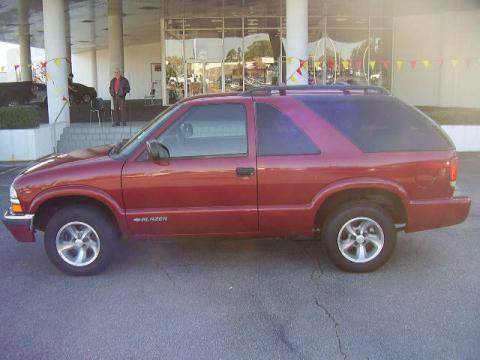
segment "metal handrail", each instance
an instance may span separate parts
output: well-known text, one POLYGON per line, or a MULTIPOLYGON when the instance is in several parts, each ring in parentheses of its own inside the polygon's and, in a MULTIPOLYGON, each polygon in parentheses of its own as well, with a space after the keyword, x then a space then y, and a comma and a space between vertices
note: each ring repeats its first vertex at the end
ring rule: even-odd
POLYGON ((277 86, 269 86, 253 88, 241 93, 242 96, 253 96, 257 95, 262 96, 271 96, 274 92, 278 92, 279 95, 286 95, 286 91, 308 91, 339 92, 348 95, 353 92, 363 91, 364 95, 371 94, 387 95, 390 93, 385 88, 377 86, 346 85, 281 85, 277 86))
POLYGON ((56 136, 56 128, 57 122, 61 114, 67 105, 69 101, 65 101, 62 107, 56 117, 53 123, 52 122, 53 128, 53 140, 52 138, 53 151, 56 155, 58 150, 56 144, 57 143, 56 136))

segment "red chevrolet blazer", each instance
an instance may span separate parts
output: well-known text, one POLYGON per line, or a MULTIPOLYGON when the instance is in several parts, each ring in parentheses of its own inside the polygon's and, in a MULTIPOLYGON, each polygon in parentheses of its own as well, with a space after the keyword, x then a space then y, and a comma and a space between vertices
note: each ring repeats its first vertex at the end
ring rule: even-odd
POLYGON ((14 181, 10 190, 10 207, 2 220, 18 241, 34 242, 36 230, 44 232, 45 250, 52 263, 65 272, 76 275, 95 274, 105 268, 120 238, 150 238, 233 236, 319 236, 329 257, 335 265, 346 271, 361 272, 374 270, 386 262, 393 251, 398 231, 412 232, 457 224, 465 220, 470 210, 470 198, 453 196, 458 169, 458 160, 454 146, 446 134, 428 117, 377 87, 343 86, 296 87, 282 86, 256 89, 242 93, 195 97, 180 102, 158 116, 131 138, 118 144, 83 150, 48 158, 25 170, 14 181))

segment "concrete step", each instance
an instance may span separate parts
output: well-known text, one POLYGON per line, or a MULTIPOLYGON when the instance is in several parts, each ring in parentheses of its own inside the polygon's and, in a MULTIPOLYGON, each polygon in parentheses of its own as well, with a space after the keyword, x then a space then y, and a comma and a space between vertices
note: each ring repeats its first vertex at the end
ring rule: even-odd
POLYGON ((139 123, 137 122, 127 126, 113 127, 111 125, 85 124, 73 124, 69 127, 65 128, 57 144, 57 153, 67 153, 76 150, 109 144, 114 144, 126 138, 129 138, 139 130, 146 123, 139 123))

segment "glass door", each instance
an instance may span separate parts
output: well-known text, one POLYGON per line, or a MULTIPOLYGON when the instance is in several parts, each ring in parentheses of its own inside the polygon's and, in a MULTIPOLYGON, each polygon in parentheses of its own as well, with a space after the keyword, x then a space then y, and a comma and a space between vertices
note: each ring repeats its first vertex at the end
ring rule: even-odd
POLYGON ((187 96, 193 96, 203 94, 221 93, 223 88, 223 79, 222 62, 187 62, 187 96))
POLYGON ((209 94, 217 93, 221 93, 223 88, 222 63, 220 62, 204 62, 204 93, 209 94))
POLYGON ((204 92, 204 88, 203 84, 204 80, 204 62, 193 62, 191 63, 187 63, 187 76, 186 80, 187 88, 187 97, 203 94, 204 92))

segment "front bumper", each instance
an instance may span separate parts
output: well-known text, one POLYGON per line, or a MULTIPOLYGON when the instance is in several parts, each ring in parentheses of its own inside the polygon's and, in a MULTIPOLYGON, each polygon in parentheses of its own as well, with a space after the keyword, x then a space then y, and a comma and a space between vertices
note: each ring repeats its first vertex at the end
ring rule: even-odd
POLYGON ((470 198, 463 196, 444 199, 439 199, 424 201, 416 201, 410 202, 408 210, 408 224, 405 230, 407 232, 413 232, 449 226, 461 223, 466 219, 469 213, 471 202, 470 198))
POLYGON ((33 214, 17 215, 11 214, 8 210, 3 216, 2 221, 6 227, 15 238, 17 241, 24 242, 34 242, 35 240, 34 232, 33 227, 33 220, 34 216, 33 214))

